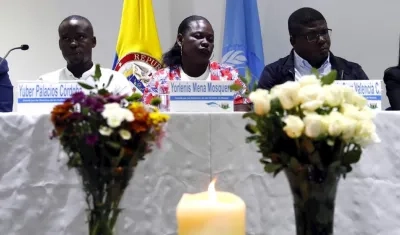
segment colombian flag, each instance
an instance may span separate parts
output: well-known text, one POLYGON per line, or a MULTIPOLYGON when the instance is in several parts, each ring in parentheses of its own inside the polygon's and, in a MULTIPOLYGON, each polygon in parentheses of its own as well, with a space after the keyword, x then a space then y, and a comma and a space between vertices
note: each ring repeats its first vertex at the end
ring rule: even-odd
POLYGON ((157 31, 154 13, 153 11, 152 0, 124 0, 120 25, 120 29, 116 46, 116 55, 113 66, 114 70, 122 72, 132 84, 136 86, 142 93, 152 73, 161 68, 162 66, 160 62, 162 53, 157 31))

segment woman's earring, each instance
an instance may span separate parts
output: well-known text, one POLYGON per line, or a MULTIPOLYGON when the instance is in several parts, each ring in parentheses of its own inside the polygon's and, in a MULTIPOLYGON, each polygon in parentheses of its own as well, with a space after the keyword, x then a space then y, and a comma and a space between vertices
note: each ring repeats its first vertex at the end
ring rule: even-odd
POLYGON ((180 47, 181 51, 180 49, 181 53, 181 58, 183 54, 183 47, 181 43, 180 47))

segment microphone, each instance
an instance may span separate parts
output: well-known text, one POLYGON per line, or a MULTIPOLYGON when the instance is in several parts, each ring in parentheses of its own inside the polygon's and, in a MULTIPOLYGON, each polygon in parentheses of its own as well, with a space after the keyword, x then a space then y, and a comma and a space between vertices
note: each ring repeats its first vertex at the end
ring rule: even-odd
POLYGON ((29 49, 29 45, 25 44, 21 45, 20 47, 16 47, 9 50, 3 58, 1 59, 0 64, 1 65, 6 58, 10 53, 11 51, 15 50, 20 49, 24 51, 29 49))

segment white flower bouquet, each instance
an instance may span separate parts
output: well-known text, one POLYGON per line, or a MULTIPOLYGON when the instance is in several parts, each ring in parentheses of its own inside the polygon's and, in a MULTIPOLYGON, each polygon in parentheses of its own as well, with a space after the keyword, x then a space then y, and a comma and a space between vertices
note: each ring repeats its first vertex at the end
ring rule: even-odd
POLYGON ((375 113, 368 107, 366 99, 351 88, 334 84, 337 73, 333 71, 328 75, 321 77, 317 74, 303 77, 297 82, 292 81, 273 87, 270 91, 258 89, 249 94, 249 98, 253 103, 253 111, 244 114, 244 118, 248 118, 253 121, 246 125, 246 130, 251 133, 246 142, 255 142, 262 156, 261 161, 266 172, 271 173, 275 176, 283 170, 287 177, 294 201, 294 208, 297 235, 308 235, 333 234, 335 201, 338 183, 341 176, 345 177, 352 169, 351 165, 359 161, 364 147, 372 143, 379 142, 373 121, 375 113))
POLYGON ((258 89, 250 93, 249 98, 253 103, 254 111, 245 114, 244 117, 252 119, 255 123, 248 124, 246 128, 252 135, 247 138, 247 142, 256 142, 263 156, 262 161, 265 165, 265 171, 276 174, 287 167, 295 171, 309 167, 323 171, 330 167, 334 167, 344 175, 352 169, 350 165, 357 162, 360 158, 363 146, 379 141, 373 119, 375 114, 367 105, 366 99, 350 88, 333 83, 337 73, 334 71, 326 76, 312 75, 302 77, 299 82, 290 81, 272 88, 270 92, 266 90, 258 89))

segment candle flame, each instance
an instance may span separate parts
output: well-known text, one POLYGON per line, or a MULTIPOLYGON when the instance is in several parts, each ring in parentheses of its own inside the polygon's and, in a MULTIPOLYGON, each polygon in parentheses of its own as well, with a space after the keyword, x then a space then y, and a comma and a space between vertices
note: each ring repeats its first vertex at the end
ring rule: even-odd
POLYGON ((217 197, 215 188, 216 178, 214 178, 211 182, 208 187, 208 195, 210 200, 213 201, 217 201, 217 197))

